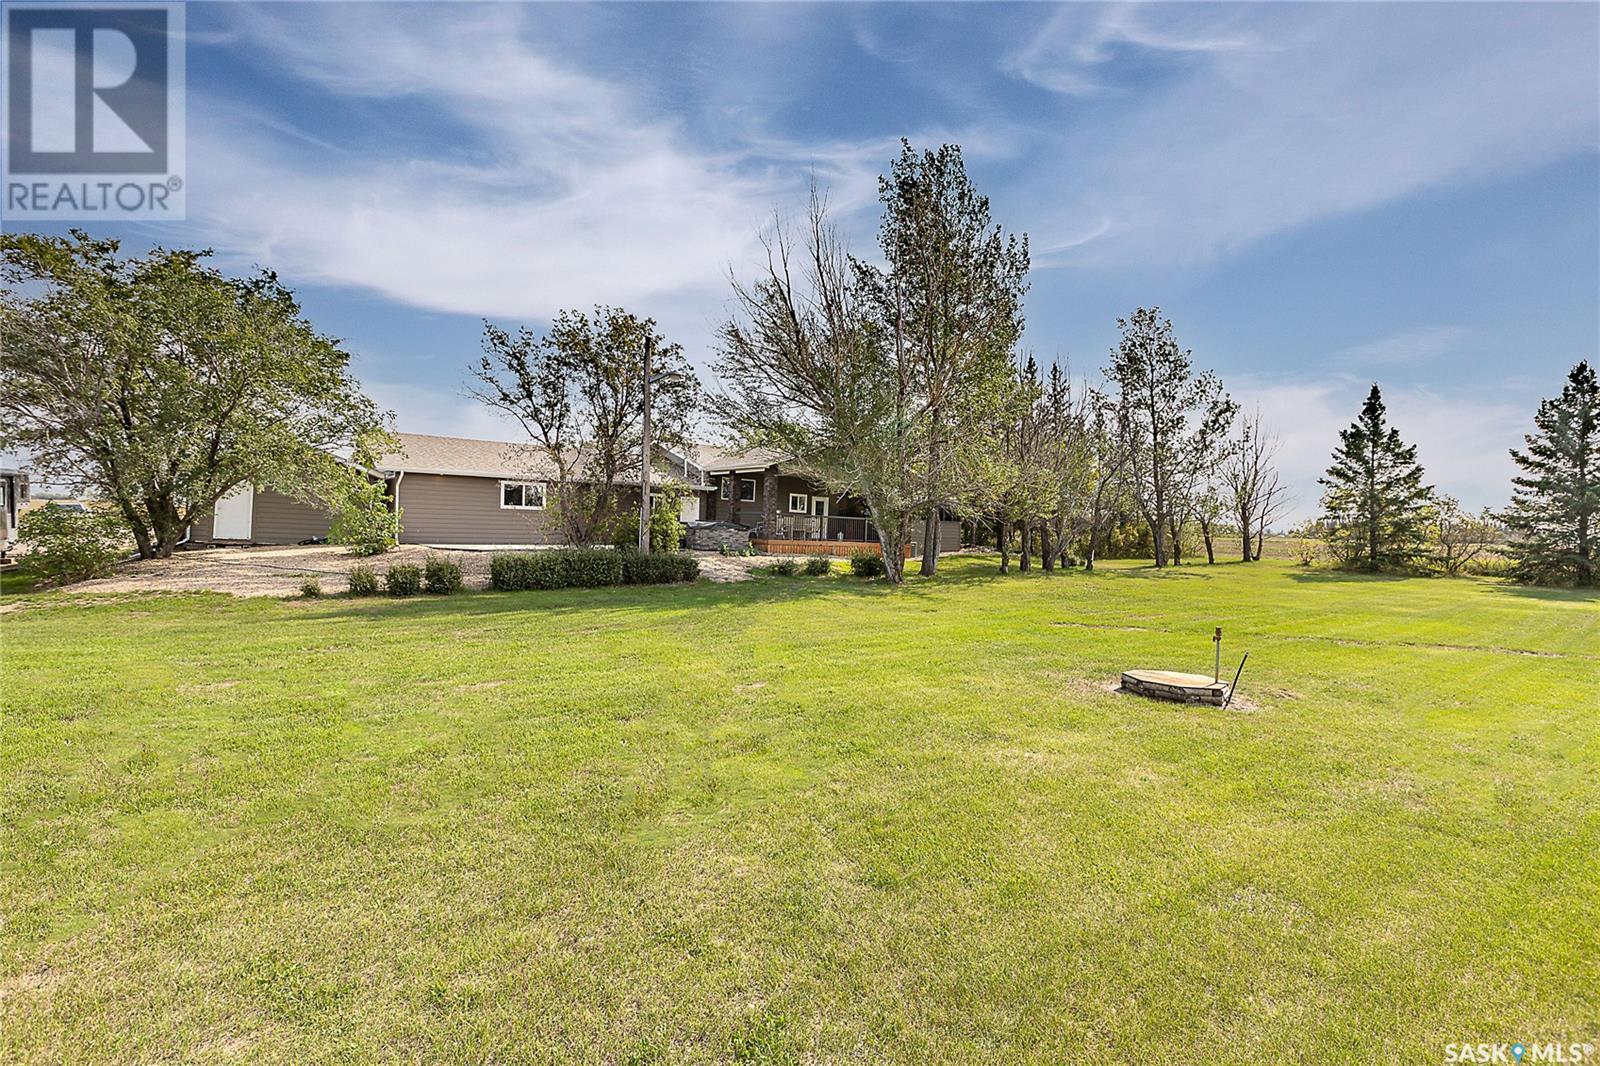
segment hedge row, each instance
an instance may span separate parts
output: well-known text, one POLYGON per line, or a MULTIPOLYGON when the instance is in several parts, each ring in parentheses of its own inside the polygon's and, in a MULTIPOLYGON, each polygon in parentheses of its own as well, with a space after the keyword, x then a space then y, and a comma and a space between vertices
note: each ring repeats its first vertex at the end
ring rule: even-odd
POLYGON ((645 555, 635 552, 593 548, 567 548, 542 551, 497 554, 491 558, 490 581, 492 588, 504 591, 598 587, 625 584, 654 584, 695 580, 700 572, 698 562, 693 556, 663 553, 645 555))

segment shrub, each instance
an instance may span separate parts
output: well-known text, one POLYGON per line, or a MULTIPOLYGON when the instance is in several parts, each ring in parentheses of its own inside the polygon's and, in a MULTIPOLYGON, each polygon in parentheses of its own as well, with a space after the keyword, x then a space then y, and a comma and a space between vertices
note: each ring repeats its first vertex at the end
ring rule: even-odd
POLYGON ((424 566, 424 585, 427 592, 435 594, 452 594, 460 591, 463 585, 462 573, 459 566, 443 557, 430 555, 426 558, 424 566))
POLYGON ((362 477, 346 486, 334 509, 328 542, 347 546, 353 555, 370 556, 385 553, 396 546, 400 529, 400 514, 398 510, 390 511, 384 484, 367 481, 362 477))
POLYGON ((832 572, 832 562, 830 557, 819 555, 808 558, 804 566, 804 573, 808 576, 826 576, 832 572))
POLYGON ((691 555, 678 553, 646 555, 635 551, 622 554, 623 582, 627 584, 657 584, 694 581, 699 577, 699 562, 691 555))
POLYGON ((1291 531, 1290 537, 1294 538, 1293 551, 1294 557, 1300 566, 1309 567, 1319 562, 1324 556, 1324 530, 1320 523, 1313 521, 1306 521, 1291 531))
POLYGON ((379 591, 379 580, 377 574, 371 567, 364 565, 357 565, 350 570, 347 577, 347 586, 351 596, 373 596, 379 591))
POLYGON ((127 531, 117 515, 104 507, 91 507, 87 510, 74 510, 51 502, 22 514, 17 538, 27 546, 26 569, 57 584, 106 575, 126 550, 127 531))
POLYGON ((1515 577, 1517 569, 1516 560, 1498 552, 1477 557, 1466 563, 1461 572, 1473 576, 1492 577, 1515 577))
POLYGON ((412 564, 397 564, 389 568, 384 577, 385 588, 390 596, 401 597, 413 596, 421 592, 423 576, 421 568, 412 564))
MULTIPOLYGON (((673 503, 670 510, 660 505, 653 505, 651 516, 651 553, 675 552, 684 544, 686 528, 678 517, 678 503, 673 503)), ((639 536, 639 516, 637 512, 620 517, 613 527, 612 542, 615 547, 626 550, 637 548, 639 536)))
POLYGON ((623 580, 623 553, 603 548, 568 548, 545 551, 496 554, 491 560, 491 587, 505 591, 575 587, 598 587, 620 584, 623 580))
POLYGON ((770 568, 770 572, 776 576, 789 577, 797 575, 800 569, 799 565, 793 559, 783 559, 773 564, 770 568))
POLYGON ((859 549, 852 553, 849 560, 852 573, 859 577, 868 578, 882 576, 887 572, 884 560, 879 552, 869 549, 859 549))
POLYGON ((317 578, 309 578, 300 584, 300 594, 303 598, 312 599, 319 598, 323 595, 323 591, 320 582, 317 578))

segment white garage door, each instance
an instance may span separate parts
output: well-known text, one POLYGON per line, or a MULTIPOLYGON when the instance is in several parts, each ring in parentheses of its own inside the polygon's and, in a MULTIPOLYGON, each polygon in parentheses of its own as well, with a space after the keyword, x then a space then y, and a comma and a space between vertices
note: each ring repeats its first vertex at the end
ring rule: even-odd
POLYGON ((213 538, 221 540, 250 540, 252 536, 254 487, 245 483, 218 501, 214 513, 213 538))

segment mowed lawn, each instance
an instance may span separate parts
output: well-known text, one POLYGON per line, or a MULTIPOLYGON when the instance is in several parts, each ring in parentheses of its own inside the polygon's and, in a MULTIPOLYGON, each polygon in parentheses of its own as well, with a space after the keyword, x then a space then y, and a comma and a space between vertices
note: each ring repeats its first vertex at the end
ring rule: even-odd
POLYGON ((1447 1042, 1592 1041, 1600 1034, 1600 598, 1478 581, 1345 577, 1273 563, 998 577, 991 559, 951 559, 946 576, 896 591, 843 576, 669 588, 459 596, 447 600, 282 602, 195 595, 84 601, 43 593, 4 616, 0 1060, 352 1061, 1442 1061, 1447 1042), (1208 669, 1212 625, 1225 625, 1228 667, 1247 649, 1243 709, 1183 708, 1109 692, 1121 668, 1208 669))

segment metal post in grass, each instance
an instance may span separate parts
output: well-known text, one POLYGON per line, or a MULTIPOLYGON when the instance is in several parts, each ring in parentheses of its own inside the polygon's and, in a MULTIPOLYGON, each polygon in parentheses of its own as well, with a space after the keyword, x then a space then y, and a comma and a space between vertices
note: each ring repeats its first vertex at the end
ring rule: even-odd
POLYGON ((641 501, 638 546, 641 553, 649 554, 650 550, 650 479, 651 467, 650 436, 652 372, 651 365, 654 343, 653 336, 647 335, 644 343, 643 362, 643 407, 641 445, 641 501))
POLYGON ((641 501, 638 546, 640 551, 647 554, 651 551, 650 530, 651 502, 651 425, 652 389, 655 384, 680 376, 669 370, 653 374, 651 369, 654 346, 654 336, 646 336, 643 357, 643 410, 641 430, 641 473, 640 477, 641 501))

